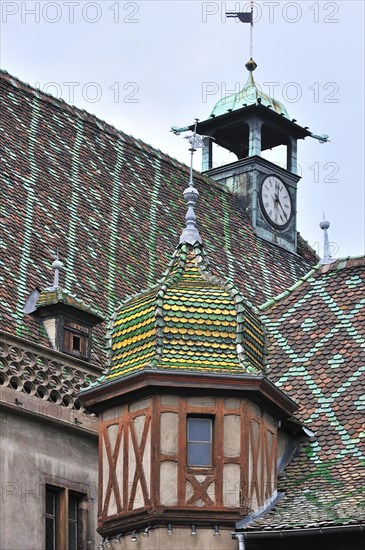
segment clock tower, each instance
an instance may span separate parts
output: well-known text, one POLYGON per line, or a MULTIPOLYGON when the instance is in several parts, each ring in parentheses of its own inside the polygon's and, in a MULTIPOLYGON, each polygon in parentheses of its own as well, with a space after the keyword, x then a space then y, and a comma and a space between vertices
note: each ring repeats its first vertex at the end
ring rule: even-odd
POLYGON ((249 73, 247 82, 241 91, 225 97, 217 102, 208 119, 200 122, 197 127, 197 133, 212 138, 205 141, 202 158, 202 172, 216 180, 235 194, 249 217, 256 234, 260 237, 294 253, 296 252, 297 238, 296 222, 297 184, 300 179, 297 168, 297 141, 308 136, 314 137, 322 142, 327 140, 328 136, 318 136, 311 133, 307 127, 302 127, 290 118, 284 105, 261 91, 254 80, 253 73, 257 66, 252 57, 245 65, 249 73), (261 157, 263 151, 275 148, 281 145, 286 147, 286 164, 284 168, 261 157), (224 165, 216 165, 213 159, 214 149, 217 145, 235 154, 238 160, 224 165))

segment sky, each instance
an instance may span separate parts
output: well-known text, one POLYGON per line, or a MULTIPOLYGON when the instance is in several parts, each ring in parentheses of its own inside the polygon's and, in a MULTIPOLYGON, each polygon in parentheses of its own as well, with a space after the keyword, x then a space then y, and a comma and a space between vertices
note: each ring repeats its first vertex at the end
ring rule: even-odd
MULTIPOLYGON (((1 67, 21 80, 92 113, 121 130, 150 144, 184 163, 189 164, 187 141, 169 132, 171 125, 185 126, 197 119, 206 120, 218 99, 243 87, 248 73, 244 66, 249 57, 250 26, 225 17, 225 11, 249 11, 249 2, 212 2, 170 0, 162 1, 11 1, 1 0, 1 67)), ((298 185, 298 228, 304 238, 322 255, 323 235, 319 225, 324 213, 330 223, 329 236, 333 258, 365 254, 364 132, 364 1, 263 1, 255 2, 253 56, 258 66, 253 76, 262 90, 285 104, 290 116, 315 133, 329 135, 330 143, 322 144, 311 138, 299 141, 298 162, 302 178, 298 185)), ((195 168, 200 169, 200 153, 196 153, 195 168)), ((272 161, 280 162, 282 158, 273 156, 272 161)), ((232 154, 226 161, 236 160, 232 154)))

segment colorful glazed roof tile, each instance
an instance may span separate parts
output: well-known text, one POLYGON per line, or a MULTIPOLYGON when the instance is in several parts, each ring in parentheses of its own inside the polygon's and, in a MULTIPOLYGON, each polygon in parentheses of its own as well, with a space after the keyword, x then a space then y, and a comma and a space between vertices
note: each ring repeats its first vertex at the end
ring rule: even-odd
POLYGON ((190 245, 184 242, 176 249, 166 274, 158 286, 129 300, 119 308, 113 317, 110 327, 109 351, 110 355, 110 369, 103 381, 114 380, 145 368, 170 369, 182 371, 191 370, 199 372, 244 374, 262 372, 265 366, 265 338, 263 328, 259 319, 252 308, 232 284, 219 280, 211 272, 201 244, 190 245))
MULTIPOLYGON (((0 72, 2 100, 2 114, 0 124, 2 144, 2 198, 7 207, 1 213, 3 267, 1 287, 1 328, 16 335, 49 346, 48 340, 39 334, 39 325, 30 317, 23 314, 24 304, 32 289, 50 286, 46 276, 49 264, 49 249, 60 249, 68 260, 62 287, 95 307, 107 318, 126 297, 156 284, 170 256, 183 223, 183 199, 180 194, 188 179, 188 167, 139 140, 129 136, 91 115, 30 87, 5 72, 0 72), (14 247, 14 234, 19 245, 14 247)), ((228 278, 252 304, 261 304, 289 287, 318 262, 315 254, 303 240, 299 239, 298 255, 292 254, 257 237, 245 213, 241 211, 238 200, 212 180, 196 173, 194 177, 200 193, 200 230, 216 276, 228 278)), ((93 330, 93 349, 101 363, 105 363, 104 346, 105 326, 100 325, 93 330)))
POLYGON ((262 309, 262 318, 268 333, 268 374, 271 380, 301 405, 297 415, 315 434, 303 447, 279 479, 279 489, 285 491, 285 495, 271 512, 251 525, 250 529, 283 529, 365 522, 365 328, 365 257, 340 260, 333 264, 325 265, 315 270, 296 287, 262 309))

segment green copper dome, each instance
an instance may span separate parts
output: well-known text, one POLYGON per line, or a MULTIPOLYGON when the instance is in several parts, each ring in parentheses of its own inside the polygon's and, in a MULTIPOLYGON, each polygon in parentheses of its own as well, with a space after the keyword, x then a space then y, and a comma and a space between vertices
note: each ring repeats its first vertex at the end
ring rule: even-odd
POLYGON ((108 343, 110 363, 109 369, 103 381, 111 381, 144 369, 173 370, 213 373, 252 374, 264 371, 265 357, 265 339, 260 320, 232 284, 223 282, 212 275, 202 247, 199 243, 192 245, 185 242, 176 249, 166 273, 159 285, 130 299, 116 311, 109 326, 108 343))
POLYGON ((260 103, 264 106, 269 107, 279 114, 284 116, 289 119, 288 113, 284 105, 280 102, 272 98, 260 90, 255 81, 253 76, 253 72, 257 66, 254 60, 250 59, 246 64, 246 67, 249 71, 248 79, 242 90, 238 92, 225 97, 218 101, 212 111, 210 116, 213 117, 219 116, 248 106, 260 103))

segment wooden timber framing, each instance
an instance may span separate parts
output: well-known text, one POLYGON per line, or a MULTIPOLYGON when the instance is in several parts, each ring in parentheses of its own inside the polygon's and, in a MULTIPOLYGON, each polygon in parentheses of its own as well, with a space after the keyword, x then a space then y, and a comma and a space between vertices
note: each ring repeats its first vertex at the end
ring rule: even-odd
POLYGON ((153 393, 157 389, 152 387, 149 396, 139 396, 109 409, 101 414, 99 454, 100 476, 99 483, 99 532, 104 535, 145 526, 147 522, 154 525, 165 524, 170 521, 183 524, 189 521, 198 524, 205 524, 219 518, 220 525, 233 526, 234 522, 261 506, 275 492, 277 475, 277 419, 245 396, 237 397, 225 396, 219 391, 215 394, 201 386, 199 395, 193 392, 183 395, 172 387, 168 393, 153 393), (213 418, 213 461, 210 467, 195 467, 187 465, 187 420, 190 415, 213 418))

